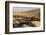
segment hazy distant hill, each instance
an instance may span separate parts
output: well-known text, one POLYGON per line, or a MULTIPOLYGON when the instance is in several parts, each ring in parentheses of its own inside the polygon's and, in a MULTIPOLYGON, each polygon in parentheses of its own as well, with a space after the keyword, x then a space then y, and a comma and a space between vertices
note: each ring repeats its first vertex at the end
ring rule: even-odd
POLYGON ((40 9, 34 9, 32 10, 31 10, 23 12, 13 12, 13 15, 25 16, 28 17, 39 17, 40 9))

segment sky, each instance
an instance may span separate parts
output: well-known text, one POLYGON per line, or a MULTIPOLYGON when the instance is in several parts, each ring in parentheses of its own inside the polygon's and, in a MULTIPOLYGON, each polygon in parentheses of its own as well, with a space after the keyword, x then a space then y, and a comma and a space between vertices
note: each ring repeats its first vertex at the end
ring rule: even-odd
POLYGON ((35 9, 37 8, 31 7, 13 7, 13 12, 22 12, 20 11, 24 12, 30 10, 35 9))
POLYGON ((26 11, 34 9, 31 7, 13 7, 13 11, 15 12, 16 11, 26 11))

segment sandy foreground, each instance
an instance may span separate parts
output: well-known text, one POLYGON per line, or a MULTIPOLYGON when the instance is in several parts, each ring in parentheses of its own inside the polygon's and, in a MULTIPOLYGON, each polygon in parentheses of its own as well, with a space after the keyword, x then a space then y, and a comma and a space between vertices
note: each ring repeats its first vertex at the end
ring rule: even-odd
MULTIPOLYGON (((33 21, 35 22, 31 22, 35 25, 37 26, 35 27, 39 27, 40 26, 40 22, 38 21, 33 21)), ((29 27, 30 26, 24 25, 25 27, 29 27)))

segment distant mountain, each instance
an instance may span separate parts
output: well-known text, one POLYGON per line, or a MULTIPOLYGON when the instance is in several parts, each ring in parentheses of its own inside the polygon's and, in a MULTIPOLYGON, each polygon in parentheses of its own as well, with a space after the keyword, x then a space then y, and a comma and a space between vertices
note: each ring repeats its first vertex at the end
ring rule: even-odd
POLYGON ((40 9, 35 9, 31 10, 22 12, 14 12, 13 15, 25 16, 28 17, 38 17, 39 19, 40 15, 40 9))
POLYGON ((40 9, 32 9, 34 10, 25 11, 28 12, 40 12, 40 9))

